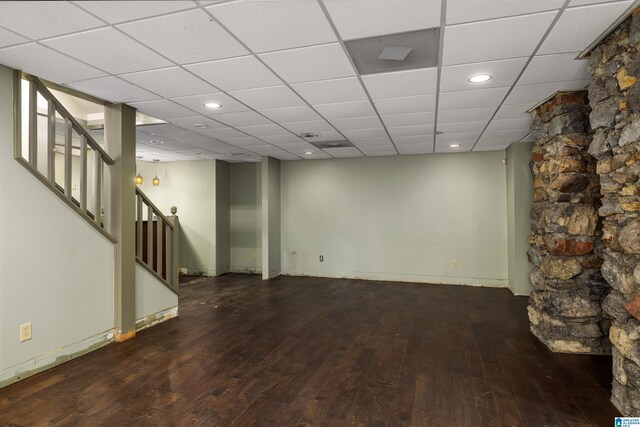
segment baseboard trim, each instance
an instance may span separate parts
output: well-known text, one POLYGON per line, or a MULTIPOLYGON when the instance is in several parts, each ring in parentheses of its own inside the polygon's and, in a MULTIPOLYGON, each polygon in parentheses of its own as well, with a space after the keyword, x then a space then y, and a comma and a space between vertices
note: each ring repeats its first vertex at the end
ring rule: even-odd
POLYGON ((57 348, 47 353, 40 355, 14 366, 8 368, 0 372, 0 388, 1 388, 73 359, 107 345, 115 341, 115 336, 114 329, 109 329, 93 336, 89 337, 66 346, 57 348))
POLYGON ((138 332, 148 328, 164 322, 173 318, 178 317, 178 306, 174 306, 142 318, 136 321, 136 331, 138 332))

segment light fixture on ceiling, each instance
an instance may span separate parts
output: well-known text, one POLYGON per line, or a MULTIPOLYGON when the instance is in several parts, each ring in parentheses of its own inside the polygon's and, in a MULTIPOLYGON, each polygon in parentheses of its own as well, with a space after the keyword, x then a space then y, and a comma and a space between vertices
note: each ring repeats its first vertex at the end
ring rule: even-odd
POLYGON ((472 83, 482 83, 487 81, 491 79, 493 77, 489 74, 475 74, 477 75, 473 75, 468 78, 468 81, 472 83))
MULTIPOLYGON (((143 184, 143 178, 139 171, 136 177, 135 176, 135 181, 136 185, 140 185, 143 184)), ((136 156, 137 161, 138 160, 140 160, 144 157, 140 156, 136 156)), ((138 166, 136 161, 136 169, 138 169, 138 166)))
POLYGON ((452 148, 460 148, 461 145, 459 144, 449 144, 449 147, 452 148))
POLYGON ((163 144, 164 142, 165 141, 157 140, 150 140, 149 143, 154 144, 163 144))
POLYGON ((197 123, 193 125, 195 126, 193 127, 201 129, 209 127, 205 124, 197 123))
MULTIPOLYGON (((159 186, 160 182, 160 181, 157 175, 157 167, 156 170, 156 174, 152 181, 153 186, 159 186)), ((153 159, 153 163, 155 164, 155 163, 159 162, 159 159, 153 159)))
POLYGON ((205 102, 203 105, 207 108, 212 109, 216 109, 221 108, 221 104, 214 102, 205 102))
POLYGON ((330 147, 340 147, 342 145, 341 142, 342 141, 331 141, 326 143, 326 145, 330 147))
POLYGON ((313 152, 311 151, 305 151, 304 154, 307 155, 313 155, 313 152))

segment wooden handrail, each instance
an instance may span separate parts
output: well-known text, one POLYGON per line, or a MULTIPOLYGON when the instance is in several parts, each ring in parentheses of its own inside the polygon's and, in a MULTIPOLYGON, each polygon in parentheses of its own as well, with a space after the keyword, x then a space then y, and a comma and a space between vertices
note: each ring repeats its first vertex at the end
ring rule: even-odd
POLYGON ((34 83, 35 83, 38 90, 47 101, 54 104, 57 111, 62 115, 64 119, 68 119, 71 123, 73 129, 80 135, 85 137, 87 141, 87 145, 100 154, 100 156, 107 165, 113 165, 115 162, 108 154, 95 140, 91 135, 73 116, 55 97, 43 83, 41 80, 34 76, 26 74, 23 74, 25 79, 34 83))
POLYGON ((166 217, 156 205, 151 202, 149 198, 144 194, 140 188, 136 187, 136 195, 139 195, 142 199, 146 205, 152 208, 156 216, 157 216, 163 219, 169 226, 169 228, 173 229, 173 225, 172 225, 170 220, 166 217))

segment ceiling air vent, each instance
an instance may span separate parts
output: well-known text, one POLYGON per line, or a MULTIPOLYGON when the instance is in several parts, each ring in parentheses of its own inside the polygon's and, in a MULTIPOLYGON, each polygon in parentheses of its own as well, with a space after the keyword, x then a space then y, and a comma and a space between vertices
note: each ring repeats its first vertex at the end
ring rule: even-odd
POLYGON ((308 142, 320 149, 337 148, 350 147, 354 147, 354 145, 350 142, 346 140, 334 140, 332 141, 321 141, 313 142, 315 141, 310 141, 308 142))
POLYGON ((403 70, 434 67, 438 66, 440 29, 436 28, 423 30, 345 41, 347 49, 358 71, 362 75, 403 70))

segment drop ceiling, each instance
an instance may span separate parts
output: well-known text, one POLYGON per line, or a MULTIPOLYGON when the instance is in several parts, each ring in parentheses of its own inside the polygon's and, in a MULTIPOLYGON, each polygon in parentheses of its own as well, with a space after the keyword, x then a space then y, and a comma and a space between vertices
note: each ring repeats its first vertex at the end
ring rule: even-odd
POLYGON ((556 91, 582 89, 589 83, 586 61, 575 58, 634 5, 632 0, 222 0, 214 1, 56 1, 0 1, 0 63, 112 102, 125 102, 145 114, 164 120, 168 123, 137 128, 137 155, 162 161, 220 159, 232 162, 258 161, 263 154, 284 160, 501 150, 527 137, 531 118, 525 111, 556 91), (439 59, 437 67, 359 75, 347 50, 348 41, 439 28, 439 59), (311 143, 347 140, 353 146, 320 149, 311 143), (493 76, 488 82, 473 84, 467 79, 482 72, 493 76), (216 111, 203 107, 205 101, 222 104, 216 111), (309 140, 299 136, 305 132, 317 135, 309 140))

